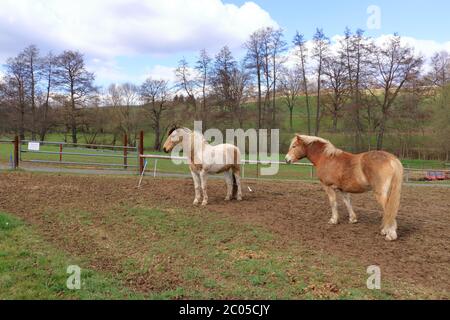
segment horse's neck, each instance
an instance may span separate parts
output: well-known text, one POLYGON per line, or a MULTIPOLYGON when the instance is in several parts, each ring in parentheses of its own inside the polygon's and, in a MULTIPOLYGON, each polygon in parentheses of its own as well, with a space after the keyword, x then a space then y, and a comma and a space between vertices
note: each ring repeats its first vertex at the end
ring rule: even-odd
POLYGON ((202 155, 204 151, 209 145, 201 134, 192 133, 187 136, 186 142, 183 146, 183 153, 184 151, 186 155, 191 161, 195 160, 198 161, 202 159, 202 155))
POLYGON ((319 161, 325 157, 326 156, 322 153, 325 147, 323 143, 319 142, 314 142, 307 146, 306 151, 306 157, 309 159, 312 164, 316 166, 319 162, 319 161))

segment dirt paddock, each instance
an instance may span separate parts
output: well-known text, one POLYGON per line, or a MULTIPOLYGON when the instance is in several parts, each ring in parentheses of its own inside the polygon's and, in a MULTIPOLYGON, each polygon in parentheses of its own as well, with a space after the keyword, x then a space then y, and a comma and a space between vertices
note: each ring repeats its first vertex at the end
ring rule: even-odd
MULTIPOLYGON (((398 218, 398 241, 387 242, 380 234, 380 208, 370 193, 352 196, 353 205, 358 216, 358 224, 348 224, 348 216, 341 200, 339 204, 340 220, 338 225, 327 225, 331 210, 326 195, 319 184, 308 183, 253 181, 243 181, 244 200, 240 202, 233 201, 229 203, 224 201, 225 191, 224 181, 209 179, 209 204, 204 214, 218 213, 236 221, 260 225, 280 235, 281 239, 324 252, 342 259, 354 259, 364 264, 380 266, 384 276, 449 294, 450 285, 450 188, 404 186, 398 218)), ((66 207, 88 208, 94 210, 100 210, 115 203, 142 205, 159 205, 190 209, 193 198, 193 183, 191 179, 145 178, 141 189, 135 189, 137 177, 97 177, 53 175, 22 173, 18 174, 0 173, 0 210, 15 214, 33 224, 39 225, 41 213, 49 206, 62 210, 66 207)), ((58 230, 52 230, 51 226, 44 227, 50 238, 58 239, 58 230)))

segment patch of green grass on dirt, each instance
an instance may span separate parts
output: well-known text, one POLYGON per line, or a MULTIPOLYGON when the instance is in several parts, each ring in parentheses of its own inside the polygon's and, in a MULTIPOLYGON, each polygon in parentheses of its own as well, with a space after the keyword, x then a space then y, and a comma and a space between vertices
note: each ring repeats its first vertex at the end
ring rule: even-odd
POLYGON ((0 299, 106 299, 139 298, 138 294, 133 293, 126 288, 120 285, 109 275, 86 269, 82 260, 71 257, 66 253, 59 251, 41 239, 32 228, 13 216, 0 212, 0 299), (67 278, 71 275, 66 273, 68 265, 78 265, 81 269, 81 290, 69 290, 66 285, 67 278))
POLYGON ((43 214, 41 225, 36 226, 41 233, 51 222, 56 224, 51 230, 53 236, 61 239, 43 241, 33 228, 7 214, 0 214, 0 299, 112 299, 123 298, 142 299, 384 299, 421 297, 421 291, 417 288, 406 287, 400 283, 391 284, 387 279, 382 279, 382 290, 370 290, 366 288, 366 267, 355 261, 339 259, 322 251, 314 251, 297 242, 290 241, 262 227, 233 220, 223 215, 210 212, 205 208, 179 208, 142 205, 122 203, 102 211, 74 208, 64 210, 48 208, 49 212, 43 214), (66 266, 75 264, 82 268, 82 290, 68 290, 66 286, 66 266))
MULTIPOLYGON (((165 282, 168 286, 162 286, 159 292, 151 292, 149 298, 191 298, 200 299, 223 298, 259 299, 390 299, 397 297, 398 291, 385 282, 382 290, 370 290, 366 288, 367 275, 363 266, 359 266, 351 261, 342 262, 322 254, 309 251, 297 243, 279 243, 279 237, 259 227, 226 220, 201 208, 192 213, 181 209, 135 207, 128 210, 134 221, 143 228, 142 232, 152 234, 154 241, 145 255, 143 264, 139 262, 124 264, 125 273, 133 278, 151 282, 160 281, 165 282), (141 264, 140 270, 135 268, 141 264)), ((147 284, 153 288, 162 284, 147 284)))

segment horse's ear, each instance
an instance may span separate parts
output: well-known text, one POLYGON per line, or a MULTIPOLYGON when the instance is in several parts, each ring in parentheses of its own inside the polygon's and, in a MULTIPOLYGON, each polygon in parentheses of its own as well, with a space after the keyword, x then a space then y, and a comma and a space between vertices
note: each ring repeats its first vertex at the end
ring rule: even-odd
POLYGON ((296 139, 298 143, 301 143, 302 142, 302 138, 301 138, 300 134, 296 134, 296 139))

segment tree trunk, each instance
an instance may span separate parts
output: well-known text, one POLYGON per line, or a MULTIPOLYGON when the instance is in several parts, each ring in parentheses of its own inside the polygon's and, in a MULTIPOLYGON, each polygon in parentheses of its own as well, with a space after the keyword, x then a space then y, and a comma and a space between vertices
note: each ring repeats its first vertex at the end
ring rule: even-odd
POLYGON ((22 105, 20 112, 20 125, 19 132, 20 140, 25 140, 25 124, 24 126, 25 120, 25 111, 23 106, 22 105))
POLYGON ((336 132, 337 132, 337 127, 338 117, 336 109, 333 113, 333 131, 336 132))
POLYGON ((289 117, 290 129, 292 132, 293 128, 293 107, 289 107, 289 117))
POLYGON ((75 117, 73 114, 72 118, 71 129, 72 137, 72 141, 75 145, 77 142, 77 129, 76 124, 74 119, 75 117))
POLYGON ((317 97, 316 114, 315 132, 315 136, 318 136, 320 129, 320 92, 321 88, 320 81, 320 76, 319 74, 318 81, 317 97))
POLYGON ((386 115, 384 114, 383 114, 380 125, 380 128, 377 137, 377 150, 381 150, 383 146, 383 140, 384 136, 386 119, 386 115))
POLYGON ((155 135, 154 144, 154 150, 159 151, 160 151, 161 147, 160 136, 160 126, 159 119, 158 119, 155 124, 154 131, 155 135))
POLYGON ((257 64, 257 75, 258 93, 258 129, 262 128, 261 127, 261 105, 262 101, 261 84, 261 75, 260 66, 261 65, 257 64))
POLYGON ((31 130, 32 132, 32 140, 35 141, 36 139, 36 113, 35 94, 35 87, 34 68, 34 64, 33 59, 31 56, 30 63, 31 83, 31 100, 32 120, 31 130))

